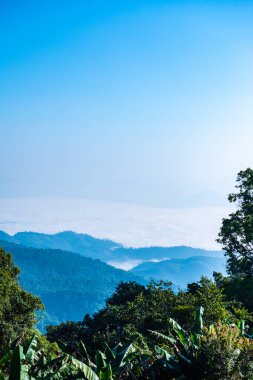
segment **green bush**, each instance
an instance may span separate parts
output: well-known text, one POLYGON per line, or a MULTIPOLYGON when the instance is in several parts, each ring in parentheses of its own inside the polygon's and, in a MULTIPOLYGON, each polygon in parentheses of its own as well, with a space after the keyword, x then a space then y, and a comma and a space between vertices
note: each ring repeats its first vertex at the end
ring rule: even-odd
POLYGON ((237 327, 219 323, 203 334, 201 350, 199 359, 200 369, 203 379, 217 380, 224 379, 246 379, 248 380, 253 379, 253 341, 245 337, 241 336, 241 332, 237 327))

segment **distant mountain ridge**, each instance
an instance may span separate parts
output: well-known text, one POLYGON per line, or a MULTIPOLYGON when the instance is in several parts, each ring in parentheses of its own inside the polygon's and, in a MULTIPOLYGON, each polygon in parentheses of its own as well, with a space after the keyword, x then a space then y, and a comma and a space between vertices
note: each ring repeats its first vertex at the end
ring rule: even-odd
POLYGON ((18 232, 12 236, 8 234, 3 231, 0 231, 0 240, 5 240, 17 244, 21 244, 25 246, 30 247, 45 249, 60 249, 66 251, 70 251, 78 253, 85 256, 90 257, 97 259, 103 259, 103 256, 106 252, 108 256, 112 250, 116 247, 122 247, 122 245, 114 242, 108 239, 103 239, 95 238, 87 234, 81 234, 70 231, 66 231, 53 234, 48 234, 33 232, 18 232))
POLYGON ((165 260, 158 262, 145 262, 133 268, 131 272, 137 275, 143 276, 146 280, 160 280, 171 281, 175 284, 183 288, 187 286, 187 284, 198 280, 202 276, 212 277, 213 271, 221 272, 221 273, 225 274, 226 268, 226 261, 224 256, 217 257, 201 256, 195 256, 182 259, 175 259, 165 260))
POLYGON ((52 321, 59 322, 69 320, 82 320, 86 313, 92 314, 103 306, 106 298, 112 294, 117 284, 121 281, 135 281, 141 283, 147 282, 133 273, 121 270, 108 265, 98 260, 82 256, 76 253, 60 250, 51 249, 29 248, 22 245, 13 243, 8 241, 0 240, 0 245, 6 252, 11 252, 15 263, 21 270, 20 281, 22 286, 27 290, 41 297, 49 316, 46 321, 47 324, 52 321))
POLYGON ((119 257, 127 259, 137 259, 145 261, 150 260, 160 260, 177 258, 180 259, 196 256, 202 256, 219 257, 222 253, 219 251, 206 250, 199 248, 194 248, 186 246, 161 247, 160 247, 153 246, 155 247, 131 248, 120 248, 122 247, 117 248, 116 252, 119 257))
POLYGON ((60 249, 75 252, 85 256, 101 260, 107 263, 134 261, 141 262, 153 260, 160 260, 178 258, 183 258, 199 256, 219 257, 224 254, 219 251, 212 251, 184 246, 166 247, 154 247, 132 248, 127 248, 116 242, 105 239, 98 239, 86 234, 77 233, 70 231, 60 232, 56 234, 45 234, 33 232, 20 232, 12 236, 0 230, 0 239, 29 247, 49 249, 60 249))

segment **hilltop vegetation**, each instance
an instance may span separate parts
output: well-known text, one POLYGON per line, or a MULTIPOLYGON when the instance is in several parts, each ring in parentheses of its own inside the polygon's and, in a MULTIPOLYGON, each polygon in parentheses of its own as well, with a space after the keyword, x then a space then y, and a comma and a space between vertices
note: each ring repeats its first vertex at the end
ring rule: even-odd
MULTIPOLYGON (((236 291, 232 303, 220 285, 222 278, 215 274, 216 283, 203 277, 199 282, 188 285, 188 289, 177 294, 172 291, 171 283, 151 283, 145 286, 132 282, 118 284, 115 294, 108 298, 105 307, 91 317, 87 314, 81 322, 66 322, 56 326, 47 326, 47 339, 34 331, 35 313, 42 309, 42 305, 38 299, 20 288, 17 277, 19 272, 13 263, 11 256, 0 250, 2 269, 0 278, 1 302, 0 355, 0 375, 2 379, 16 380, 49 379, 72 380, 84 379, 88 380, 139 379, 204 379, 208 380, 243 379, 252 380, 253 350, 253 342, 250 336, 251 332, 252 316, 236 298, 236 291), (10 340, 14 341, 6 351, 6 345, 10 340), (205 312, 204 327, 202 319, 203 307, 205 312)), ((40 250, 34 250, 39 254, 40 250)))
MULTIPOLYGON (((250 329, 246 325, 252 323, 252 316, 237 302, 229 302, 220 286, 203 277, 200 282, 189 285, 187 291, 176 294, 172 291, 170 283, 151 284, 143 286, 133 282, 120 284, 115 293, 107 300, 106 307, 92 317, 86 315, 83 321, 64 323, 58 326, 49 326, 47 330, 47 339, 32 330, 35 311, 41 308, 41 303, 32 303, 27 319, 22 319, 22 326, 17 327, 7 316, 20 309, 23 313, 17 292, 10 292, 1 300, 5 310, 5 324, 1 331, 0 340, 0 375, 2 379, 17 380, 47 379, 72 380, 98 380, 129 379, 133 380, 188 379, 224 380, 231 379, 252 379, 253 351, 253 341, 250 335, 250 329), (7 350, 3 347, 9 339, 13 339, 19 330, 22 336, 15 340, 7 350), (204 324, 202 319, 203 309, 205 313, 204 324), (8 308, 10 301, 13 309, 8 308)), ((22 292, 17 281, 18 272, 12 262, 11 257, 0 251, 2 262, 7 261, 8 265, 3 270, 0 284, 2 290, 4 284, 14 284, 18 292, 22 292), (12 281, 8 281, 9 268, 14 274, 12 281)))
POLYGON ((18 277, 20 273, 19 269, 14 265, 13 260, 10 254, 6 254, 0 247, 0 327, 0 351, 3 351, 4 346, 8 344, 10 340, 14 340, 24 333, 28 329, 33 328, 36 321, 35 311, 39 311, 43 309, 43 304, 39 298, 21 288, 18 281, 18 277))

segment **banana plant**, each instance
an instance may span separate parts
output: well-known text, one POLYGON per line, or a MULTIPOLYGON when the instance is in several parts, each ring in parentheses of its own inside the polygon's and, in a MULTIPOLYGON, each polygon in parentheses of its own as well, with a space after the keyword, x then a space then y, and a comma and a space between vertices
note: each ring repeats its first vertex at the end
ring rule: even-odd
MULTIPOLYGON (((100 380, 104 380, 123 379, 123 378, 136 379, 135 374, 140 373, 140 359, 139 359, 142 354, 133 344, 131 344, 124 348, 120 342, 117 346, 112 349, 106 344, 104 352, 100 351, 97 351, 96 356, 96 361, 95 370, 100 380)), ((90 366, 91 364, 94 368, 94 364, 90 362, 90 366)))
POLYGON ((8 349, 4 354, 0 360, 0 379, 17 380, 31 380, 34 378, 29 375, 29 367, 33 364, 35 357, 35 353, 34 349, 37 344, 37 340, 35 334, 30 341, 24 347, 19 344, 13 349, 8 349), (9 373, 7 376, 6 372, 7 366, 9 364, 9 373))
POLYGON ((172 333, 170 337, 154 331, 150 331, 166 343, 165 347, 155 346, 152 354, 149 352, 143 352, 132 344, 125 347, 121 344, 111 349, 106 343, 104 351, 97 351, 94 364, 91 360, 84 344, 80 341, 76 357, 68 353, 67 346, 60 342, 59 345, 61 349, 57 357, 52 357, 42 349, 37 350, 38 342, 35 334, 26 345, 21 345, 19 341, 15 348, 6 352, 0 360, 0 380, 96 380, 122 380, 124 379, 135 380, 139 378, 154 379, 163 379, 169 376, 178 379, 198 379, 197 359, 201 343, 201 337, 203 326, 203 309, 201 306, 196 312, 196 322, 195 327, 192 331, 187 332, 173 319, 169 319, 169 323, 172 333))
POLYGON ((95 360, 95 364, 91 361, 84 344, 81 340, 79 343, 79 348, 76 353, 76 357, 80 358, 81 360, 77 359, 72 356, 68 354, 68 348, 63 342, 59 342, 60 347, 66 356, 66 358, 72 358, 72 365, 77 360, 90 368, 96 375, 98 380, 109 380, 125 378, 131 378, 135 379, 135 373, 140 372, 140 362, 139 358, 141 354, 139 350, 132 344, 124 348, 121 343, 112 349, 105 343, 104 346, 105 348, 103 352, 99 350, 96 353, 95 360))
POLYGON ((99 380, 99 378, 90 366, 75 358, 74 357, 63 352, 53 359, 45 353, 43 349, 36 351, 37 345, 37 339, 35 334, 28 343, 23 346, 20 344, 13 349, 8 350, 2 357, 0 360, 0 380, 63 380, 67 379, 72 380, 78 379, 79 380, 99 380))
POLYGON ((197 361, 201 345, 201 339, 203 327, 203 314, 204 310, 203 307, 199 307, 196 311, 195 324, 194 328, 189 332, 185 331, 174 319, 169 318, 169 324, 172 332, 172 336, 167 336, 155 331, 150 331, 151 333, 167 343, 168 349, 159 346, 155 346, 156 360, 153 364, 153 367, 163 366, 164 370, 177 379, 198 379, 198 370, 197 361))

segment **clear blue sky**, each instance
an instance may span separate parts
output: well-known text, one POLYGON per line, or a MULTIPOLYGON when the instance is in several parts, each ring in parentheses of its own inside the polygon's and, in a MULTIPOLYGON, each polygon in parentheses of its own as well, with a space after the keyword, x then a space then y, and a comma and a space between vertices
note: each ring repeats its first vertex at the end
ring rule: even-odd
POLYGON ((167 206, 180 204, 197 193, 213 191, 223 196, 233 189, 236 172, 253 164, 253 1, 163 1, 159 0, 73 1, 10 1, 0 4, 0 34, 1 38, 0 61, 0 135, 1 139, 0 160, 0 197, 46 196, 79 197, 167 206))

